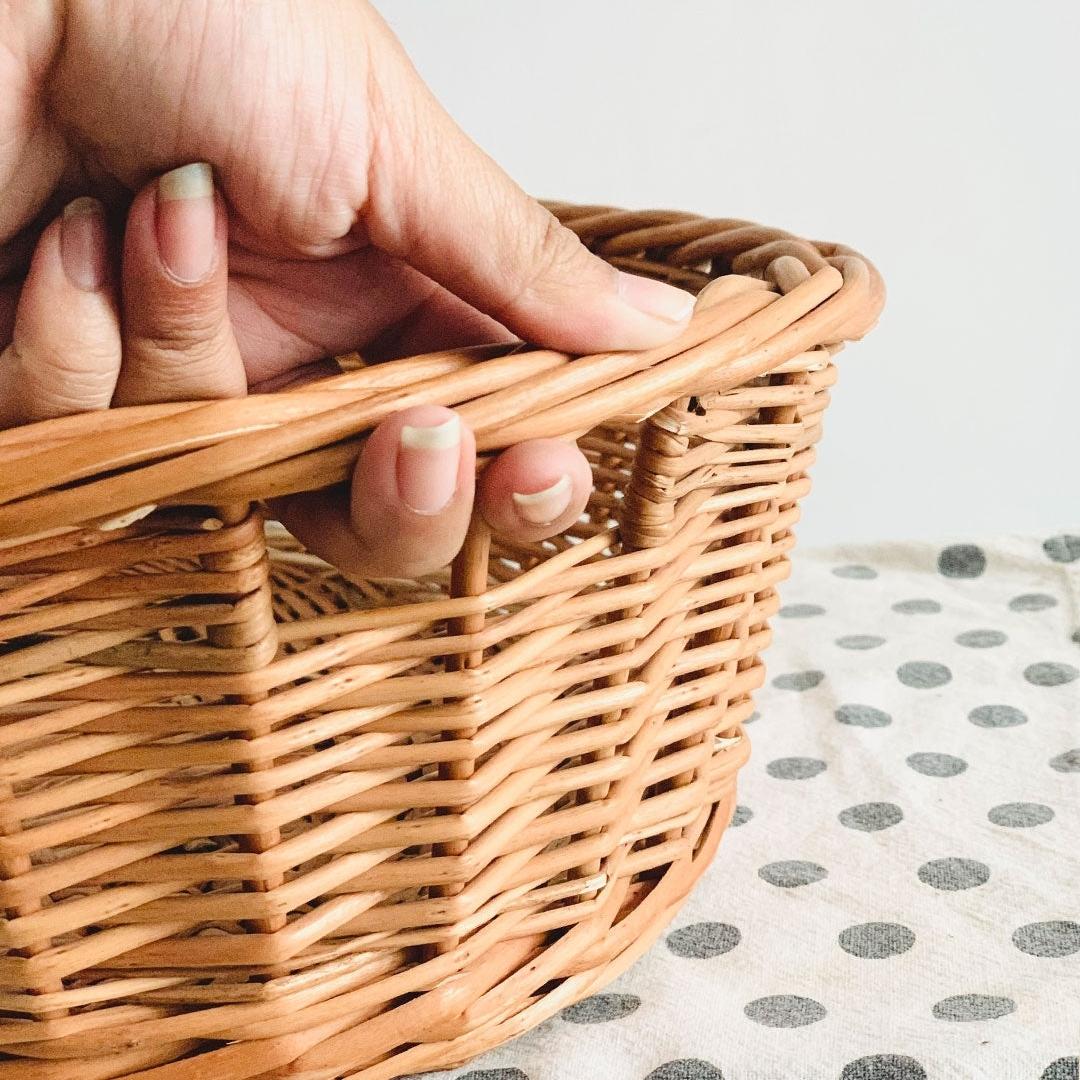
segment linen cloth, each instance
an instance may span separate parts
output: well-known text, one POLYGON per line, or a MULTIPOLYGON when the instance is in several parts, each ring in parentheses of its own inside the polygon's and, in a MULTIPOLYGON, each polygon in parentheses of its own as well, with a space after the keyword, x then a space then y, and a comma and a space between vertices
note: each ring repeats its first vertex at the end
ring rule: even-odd
POLYGON ((640 962, 611 987, 467 1066, 435 1077, 477 1080, 1077 1080, 1080 1048, 1080 528, 1046 538, 1007 537, 974 543, 894 543, 796 551, 767 658, 767 683, 756 695, 757 712, 746 729, 754 751, 739 780, 739 806, 714 862, 668 931, 640 962))

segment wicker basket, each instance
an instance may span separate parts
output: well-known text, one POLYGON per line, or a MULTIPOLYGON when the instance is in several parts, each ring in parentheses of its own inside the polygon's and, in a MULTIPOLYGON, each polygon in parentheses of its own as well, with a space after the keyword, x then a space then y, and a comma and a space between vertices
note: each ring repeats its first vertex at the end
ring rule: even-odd
POLYGON ((500 345, 355 368, 318 385, 241 400, 141 407, 54 420, 0 435, 0 889, 4 911, 0 968, 0 1077, 76 1080, 137 1076, 162 1080, 231 1080, 269 1075, 382 1080, 463 1062, 594 991, 630 965, 660 932, 708 862, 732 813, 735 775, 749 752, 743 731, 787 560, 838 349, 873 326, 884 296, 876 271, 854 252, 739 221, 556 204, 551 208, 612 264, 701 292, 693 323, 675 343, 646 352, 580 357, 500 345), (416 581, 349 581, 263 520, 263 499, 346 482, 364 432, 390 412, 423 401, 458 406, 486 452, 537 436, 578 437, 595 473, 588 513, 568 534, 546 543, 506 543, 477 520, 451 572, 416 581))

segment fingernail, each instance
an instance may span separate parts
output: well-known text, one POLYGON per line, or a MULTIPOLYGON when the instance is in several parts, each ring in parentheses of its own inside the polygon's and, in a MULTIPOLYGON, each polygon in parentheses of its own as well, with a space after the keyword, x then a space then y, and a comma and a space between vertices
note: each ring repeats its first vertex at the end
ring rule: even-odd
POLYGON ((644 314, 673 323, 683 322, 692 315, 695 299, 691 294, 666 283, 620 271, 618 292, 622 300, 644 314))
POLYGON ((537 525, 546 525, 555 521, 563 515, 569 505, 572 494, 572 484, 568 475, 564 474, 554 484, 543 490, 533 493, 513 493, 512 497, 518 514, 527 523, 537 525))
POLYGON ((90 197, 81 197, 70 202, 63 211, 60 236, 61 261, 66 275, 71 283, 81 290, 91 292, 99 290, 106 282, 108 271, 108 259, 104 208, 98 200, 90 197))
POLYGON ((461 440, 460 419, 455 415, 441 424, 430 426, 403 426, 400 435, 400 446, 397 463, 397 480, 399 497, 408 508, 421 515, 434 515, 447 506, 457 489, 461 440))
POLYGON ((157 187, 156 230, 161 257, 173 276, 184 283, 195 283, 207 276, 213 265, 215 253, 215 205, 213 195, 213 177, 211 167, 204 163, 192 163, 160 176, 157 187))

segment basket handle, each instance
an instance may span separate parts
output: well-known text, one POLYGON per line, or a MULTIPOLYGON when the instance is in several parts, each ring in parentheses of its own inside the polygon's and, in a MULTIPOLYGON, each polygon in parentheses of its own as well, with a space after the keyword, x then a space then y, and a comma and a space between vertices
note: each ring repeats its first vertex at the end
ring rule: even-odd
MULTIPOLYGON (((417 403, 454 405, 475 431, 480 451, 494 451, 535 436, 574 437, 615 416, 644 417, 680 395, 731 388, 813 347, 863 333, 875 320, 883 299, 879 276, 865 260, 841 248, 813 245, 767 229, 765 244, 787 243, 784 254, 771 254, 763 271, 744 258, 741 268, 759 276, 735 273, 709 282, 710 305, 700 305, 687 329, 673 341, 651 350, 573 357, 565 353, 510 344, 440 352, 361 369, 274 394, 221 401, 138 407, 62 418, 0 434, 0 538, 30 535, 55 526, 75 526, 161 504, 246 502, 329 486, 348 479, 364 435, 386 415, 417 403), (807 257, 802 261, 791 258, 792 243, 807 257)), ((668 252, 662 265, 639 256, 634 264, 653 274, 700 263, 704 257, 699 236, 668 252)), ((717 234, 715 222, 668 214, 662 228, 707 231, 712 247, 730 245, 729 235, 742 233, 741 245, 751 240, 741 222, 717 234)), ((622 245, 641 243, 625 225, 654 221, 657 214, 636 215, 606 211, 570 221, 588 237, 614 215, 621 223, 622 245)), ((710 280, 695 268, 697 283, 710 280)))

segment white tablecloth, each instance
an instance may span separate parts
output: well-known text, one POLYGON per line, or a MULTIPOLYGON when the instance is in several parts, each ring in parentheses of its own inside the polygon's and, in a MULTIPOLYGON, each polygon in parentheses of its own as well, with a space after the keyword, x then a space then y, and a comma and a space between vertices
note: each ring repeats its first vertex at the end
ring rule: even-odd
POLYGON ((785 583, 758 714, 748 727, 754 753, 740 780, 739 810, 712 866, 666 936, 614 986, 465 1068, 436 1076, 475 1080, 1077 1080, 1080 1028, 1080 528, 1054 537, 936 545, 896 544, 795 551, 793 578, 785 583))

